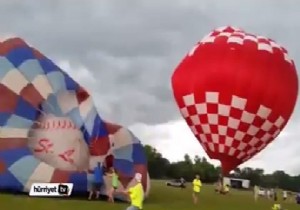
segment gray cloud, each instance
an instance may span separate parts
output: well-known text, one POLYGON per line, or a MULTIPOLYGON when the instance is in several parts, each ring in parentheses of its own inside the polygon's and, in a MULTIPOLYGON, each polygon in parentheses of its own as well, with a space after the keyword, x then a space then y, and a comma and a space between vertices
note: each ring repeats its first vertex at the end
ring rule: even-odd
MULTIPOLYGON (((0 35, 13 34, 22 37, 48 56, 64 66, 72 76, 86 86, 91 92, 102 116, 128 126, 136 123, 155 124, 163 123, 181 118, 174 102, 170 86, 170 77, 174 69, 186 52, 200 39, 213 28, 229 24, 241 27, 248 31, 268 36, 283 44, 298 65, 300 60, 300 43, 298 39, 300 14, 298 10, 300 3, 296 0, 266 0, 262 1, 256 0, 235 1, 211 0, 200 1, 194 0, 187 1, 173 0, 152 1, 140 0, 123 1, 117 0, 86 0, 82 2, 71 0, 45 0, 41 1, 31 0, 0 1, 0 22, 1 30, 0 35)), ((293 133, 287 141, 289 145, 297 144, 298 128, 292 129, 293 124, 296 125, 300 115, 299 102, 295 113, 288 127, 293 133)))

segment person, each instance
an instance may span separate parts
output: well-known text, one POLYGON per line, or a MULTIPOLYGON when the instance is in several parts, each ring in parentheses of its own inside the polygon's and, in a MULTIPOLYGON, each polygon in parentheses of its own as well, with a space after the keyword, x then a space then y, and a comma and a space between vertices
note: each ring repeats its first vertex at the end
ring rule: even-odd
POLYGON ((271 197, 269 198, 274 199, 275 195, 275 191, 277 191, 273 188, 271 188, 271 192, 270 193, 271 197))
POLYGON ((224 187, 223 177, 222 174, 219 174, 218 181, 218 193, 221 194, 223 193, 223 188, 224 190, 223 186, 224 187))
POLYGON ((230 190, 229 189, 229 185, 224 183, 222 187, 221 185, 221 189, 219 193, 223 195, 228 194, 230 190))
POLYGON ((272 195, 271 197, 271 190, 269 189, 267 189, 267 198, 270 199, 271 199, 272 195))
POLYGON ((273 200, 276 202, 278 199, 277 192, 278 191, 273 189, 273 200))
POLYGON ((283 200, 286 201, 288 196, 287 190, 286 192, 284 189, 283 194, 283 200))
POLYGON ((194 178, 192 185, 193 183, 193 192, 192 197, 193 195, 193 200, 194 204, 197 204, 198 202, 198 197, 200 193, 202 185, 202 183, 200 179, 200 177, 198 174, 195 176, 195 180, 194 178))
POLYGON ((223 195, 224 193, 224 195, 229 193, 229 185, 228 184, 224 184, 222 192, 223 195))
POLYGON ((104 182, 103 174, 103 170, 102 163, 98 162, 97 163, 97 164, 93 170, 93 180, 94 178, 92 185, 92 189, 90 191, 88 199, 91 200, 94 193, 96 193, 96 199, 99 199, 100 194, 102 186, 103 186, 104 182))
POLYGON ((272 210, 282 210, 282 208, 280 204, 275 203, 272 208, 272 210))
POLYGON ((293 196, 295 195, 295 196, 297 195, 290 191, 287 191, 287 195, 289 203, 290 202, 292 202, 294 198, 293 196))
POLYGON ((119 179, 118 175, 113 167, 111 167, 111 173, 109 175, 112 179, 112 187, 108 193, 109 197, 108 195, 108 201, 114 203, 114 195, 116 192, 118 188, 119 183, 119 179))
POLYGON ((134 178, 135 182, 133 186, 127 190, 123 191, 124 194, 128 196, 131 204, 126 210, 139 210, 143 209, 143 205, 144 195, 143 187, 141 183, 142 179, 142 174, 138 173, 136 173, 134 178))
POLYGON ((185 180, 182 176, 180 179, 180 186, 182 189, 185 188, 185 180))
POLYGON ((255 203, 257 201, 259 193, 259 188, 256 184, 254 187, 254 197, 255 203))
POLYGON ((216 182, 214 185, 214 190, 216 193, 219 192, 219 184, 216 182))
POLYGON ((282 205, 278 203, 274 203, 273 207, 272 205, 272 210, 288 210, 284 208, 283 207, 282 205))
POLYGON ((300 193, 297 193, 295 197, 296 203, 299 204, 300 204, 300 193))

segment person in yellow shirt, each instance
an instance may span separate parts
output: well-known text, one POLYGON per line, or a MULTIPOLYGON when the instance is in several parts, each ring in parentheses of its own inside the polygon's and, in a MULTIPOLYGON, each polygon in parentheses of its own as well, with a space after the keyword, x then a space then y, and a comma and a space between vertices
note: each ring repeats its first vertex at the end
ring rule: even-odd
POLYGON ((225 184, 224 183, 223 189, 223 193, 221 194, 228 194, 229 192, 229 185, 225 184))
POLYGON ((139 210, 143 209, 143 205, 144 195, 143 187, 141 183, 142 179, 142 174, 138 173, 136 173, 135 176, 135 180, 136 184, 132 187, 130 188, 126 191, 124 191, 125 194, 129 196, 129 201, 130 199, 131 205, 125 210, 139 210))
POLYGON ((193 198, 194 204, 197 204, 198 202, 198 197, 201 190, 202 184, 201 179, 200 181, 200 176, 198 174, 195 176, 195 180, 194 178, 192 185, 193 183, 193 198))
POLYGON ((272 210, 284 210, 282 206, 280 205, 282 204, 279 204, 275 203, 272 208, 272 210))

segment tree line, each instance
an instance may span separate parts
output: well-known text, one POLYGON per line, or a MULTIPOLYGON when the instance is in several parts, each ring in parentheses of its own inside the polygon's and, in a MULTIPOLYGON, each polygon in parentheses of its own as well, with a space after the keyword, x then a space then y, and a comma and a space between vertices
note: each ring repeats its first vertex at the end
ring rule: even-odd
MULTIPOLYGON (((148 166, 149 174, 152 179, 178 179, 182 177, 187 181, 191 181, 194 177, 195 174, 200 174, 201 180, 205 183, 215 183, 218 179, 221 172, 220 166, 216 167, 213 164, 209 163, 205 157, 196 156, 192 158, 187 153, 182 161, 175 162, 171 162, 160 153, 154 148, 146 144, 144 147, 146 155, 148 159, 148 166)), ((300 190, 300 174, 296 176, 292 176, 288 174, 281 170, 276 171, 271 174, 266 174, 263 169, 257 168, 245 167, 243 168, 236 168, 233 173, 228 176, 232 177, 246 179, 250 180, 251 186, 257 185, 266 188, 276 188, 276 187, 287 190, 297 192, 300 190)))

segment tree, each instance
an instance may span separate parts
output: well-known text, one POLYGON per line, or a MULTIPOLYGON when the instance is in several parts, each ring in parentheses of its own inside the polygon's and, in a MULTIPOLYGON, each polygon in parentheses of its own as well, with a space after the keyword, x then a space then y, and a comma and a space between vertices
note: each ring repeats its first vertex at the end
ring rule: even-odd
POLYGON ((184 157, 184 162, 189 165, 192 165, 193 163, 189 155, 187 154, 185 154, 184 157))
MULTIPOLYGON (((181 177, 185 178, 188 181, 192 181, 195 175, 195 174, 199 174, 203 182, 210 183, 216 182, 218 179, 220 173, 221 175, 221 167, 219 166, 215 167, 215 166, 208 162, 207 158, 198 156, 195 156, 193 159, 186 153, 182 161, 170 163, 170 161, 162 156, 156 149, 148 145, 144 146, 146 157, 147 155, 148 160, 148 169, 151 179, 162 179, 166 178, 173 179, 178 179, 181 177)), ((271 174, 265 174, 263 169, 257 168, 246 167, 244 168, 238 168, 234 169, 233 176, 237 178, 249 179, 252 186, 254 185, 258 185, 262 187, 274 188, 278 187, 284 189, 294 191, 299 191, 300 185, 300 175, 296 176, 291 176, 283 171, 276 171, 271 174)))
POLYGON ((201 163, 201 159, 197 154, 194 158, 194 164, 198 164, 201 163))
POLYGON ((239 178, 241 175, 241 170, 238 166, 235 170, 234 168, 234 177, 239 178))
POLYGON ((152 178, 161 178, 166 176, 168 169, 169 165, 170 165, 169 161, 165 158, 163 158, 161 154, 154 148, 149 145, 145 145, 147 146, 144 146, 146 155, 148 160, 148 169, 149 173, 152 178))

